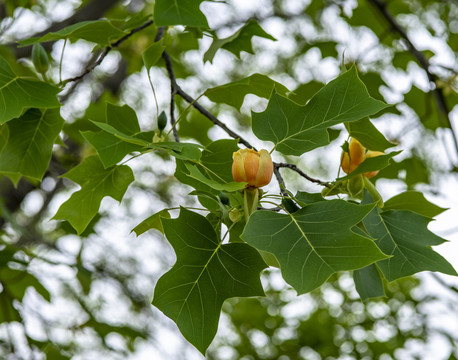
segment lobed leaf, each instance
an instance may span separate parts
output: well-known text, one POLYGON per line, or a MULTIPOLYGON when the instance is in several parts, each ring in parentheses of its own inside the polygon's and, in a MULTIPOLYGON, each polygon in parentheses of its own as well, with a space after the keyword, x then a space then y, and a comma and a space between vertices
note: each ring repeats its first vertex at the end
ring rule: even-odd
MULTIPOLYGON (((381 211, 379 208, 375 208, 363 219, 363 223, 369 235, 373 237, 377 245, 383 252, 392 256, 388 259, 383 260, 378 262, 377 265, 389 282, 402 277, 409 276, 421 271, 436 271, 451 275, 458 275, 453 267, 440 255, 430 248, 431 246, 438 245, 446 241, 428 230, 427 226, 431 219, 410 211, 400 210, 381 211)), ((366 191, 362 202, 368 203, 372 200, 366 191)))
POLYGON ((212 101, 218 103, 224 103, 234 107, 240 110, 243 103, 244 99, 247 94, 253 94, 267 99, 271 96, 274 89, 278 93, 285 96, 289 91, 285 86, 269 78, 268 76, 260 74, 254 74, 243 79, 206 90, 204 94, 212 101))
POLYGON ((384 207, 383 206, 384 211, 393 210, 406 210, 411 211, 426 217, 433 218, 448 209, 440 207, 428 201, 421 192, 415 191, 407 191, 393 197, 386 201, 384 207))
POLYGON ((226 38, 222 39, 215 38, 207 51, 204 55, 203 62, 210 61, 211 63, 217 51, 222 48, 229 51, 239 58, 242 51, 252 54, 254 54, 251 41, 253 36, 257 36, 276 41, 276 39, 262 29, 256 20, 249 20, 242 28, 232 35, 226 38))
POLYGON ((376 264, 371 264, 363 268, 358 269, 353 272, 353 276, 356 289, 358 293, 363 301, 371 298, 382 297, 386 296, 384 288, 383 281, 379 272, 376 264))
POLYGON ((156 0, 154 6, 154 21, 156 26, 185 25, 193 27, 201 27, 208 28, 207 20, 204 14, 200 10, 200 4, 205 0, 176 0, 172 1, 168 0, 156 0))
POLYGON ((64 121, 60 115, 59 108, 42 110, 36 109, 30 109, 22 116, 8 122, 0 127, 0 172, 10 177, 16 184, 21 176, 32 178, 37 180, 41 180, 47 169, 51 159, 53 146, 63 127, 64 121))
POLYGON ((154 229, 160 231, 161 233, 165 233, 162 225, 161 218, 165 218, 170 219, 170 214, 168 210, 164 209, 152 215, 143 221, 135 227, 132 231, 136 233, 137 237, 149 230, 154 229))
POLYGON ((78 234, 82 233, 97 214, 101 202, 104 197, 109 196, 120 202, 130 183, 134 181, 134 177, 131 168, 125 165, 104 168, 99 156, 93 155, 84 159, 83 162, 62 176, 69 179, 82 186, 80 190, 73 193, 69 199, 62 204, 53 218, 57 220, 66 220, 77 230, 78 234))
POLYGON ((300 294, 311 291, 324 283, 330 276, 338 271, 357 269, 388 257, 380 251, 372 240, 354 232, 351 228, 358 223, 373 209, 373 205, 363 206, 352 204, 342 200, 330 200, 313 203, 291 214, 283 214, 267 211, 256 211, 250 217, 241 237, 249 244, 257 248, 274 254, 280 264, 283 277, 300 294))
POLYGON ((175 219, 162 219, 163 227, 167 238, 175 251, 177 259, 172 268, 160 278, 156 286, 152 303, 176 323, 184 337, 200 351, 203 355, 216 334, 222 303, 229 298, 239 296, 263 296, 264 294, 258 274, 267 267, 258 252, 248 244, 238 243, 222 244, 209 221, 204 217, 182 207, 179 217, 175 219))
POLYGON ((5 59, 0 56, 0 125, 22 115, 25 110, 31 108, 38 108, 43 109, 61 107, 56 95, 61 91, 56 87, 33 78, 20 77, 15 74, 5 59))
POLYGON ((352 122, 348 122, 346 125, 350 136, 356 139, 367 149, 371 150, 384 152, 388 148, 392 147, 397 145, 388 141, 377 129, 368 118, 364 118, 357 121, 352 122))
POLYGON ((375 113, 389 106, 378 100, 371 98, 366 88, 357 75, 356 68, 352 68, 323 87, 305 106, 301 106, 290 100, 277 94, 273 94, 265 111, 260 113, 252 113, 253 120, 252 125, 253 131, 259 139, 271 141, 276 145, 276 149, 286 155, 299 155, 330 143, 327 128, 340 123, 356 121, 375 113))
POLYGON ((41 37, 35 37, 18 42, 23 46, 25 46, 40 42, 57 41, 55 40, 67 39, 71 41, 81 40, 85 40, 105 47, 110 45, 112 41, 126 35, 127 33, 112 25, 111 21, 103 20, 95 20, 91 21, 82 21, 64 28, 56 32, 51 32, 41 37))

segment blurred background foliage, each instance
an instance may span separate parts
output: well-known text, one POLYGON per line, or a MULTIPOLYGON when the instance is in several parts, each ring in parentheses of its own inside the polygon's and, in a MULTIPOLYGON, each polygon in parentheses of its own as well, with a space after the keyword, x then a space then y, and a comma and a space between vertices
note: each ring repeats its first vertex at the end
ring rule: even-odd
MULTIPOLYGON (((173 178, 174 161, 160 153, 132 163, 136 178, 120 207, 111 199, 104 199, 100 214, 80 237, 68 223, 49 220, 74 187, 59 176, 94 151, 79 132, 95 129, 90 120, 105 121, 105 103, 128 104, 137 111, 143 131, 157 129, 157 111, 141 54, 154 42, 159 30, 152 24, 110 51, 104 62, 80 81, 68 82, 60 96, 65 124, 43 182, 21 180, 16 188, 6 176, 0 177, 0 357, 6 359, 189 359, 202 357, 180 337, 174 325, 150 305, 155 281, 174 262, 171 250, 159 233, 152 231, 137 238, 129 231, 153 212, 179 203, 195 204, 187 189, 173 178)), ((449 186, 457 183, 458 145, 455 131, 458 114, 458 4, 453 0, 303 0, 265 0, 255 2, 231 1, 223 2, 203 2, 201 8, 208 18, 211 30, 178 26, 165 29, 163 42, 172 60, 175 75, 180 86, 195 98, 207 89, 257 73, 265 74, 292 90, 291 99, 305 104, 320 87, 337 75, 342 67, 355 64, 371 95, 395 105, 374 120, 375 125, 404 151, 397 161, 377 175, 382 193, 390 194, 390 189, 417 189, 453 204, 449 186), (202 60, 214 37, 225 38, 236 32, 252 19, 277 41, 247 33, 240 46, 249 52, 219 50, 211 62, 202 60)), ((274 270, 263 274, 267 297, 226 301, 218 335, 208 353, 208 359, 428 359, 433 349, 438 359, 457 358, 458 291, 446 277, 407 278, 387 285, 387 297, 363 302, 357 297, 350 274, 340 274, 315 292, 297 297, 274 270)), ((17 47, 16 41, 51 32, 81 21, 107 18, 121 28, 128 22, 133 29, 152 17, 154 1, 140 0, 0 0, 0 54, 7 59, 17 74, 35 76, 31 63, 31 47, 17 47)), ((83 73, 105 49, 84 41, 43 43, 51 61, 50 79, 56 83, 83 73)), ((237 131, 249 134, 250 110, 261 111, 267 100, 248 95, 240 111, 228 105, 209 101, 204 97, 200 100, 213 114, 237 131)), ((300 166, 311 175, 331 180, 338 169, 339 147, 346 136, 336 127, 333 146, 299 159, 300 166)), ((196 110, 190 110, 178 126, 178 136, 204 145, 225 135, 196 110)), ((170 84, 162 58, 149 70, 160 110, 170 114, 170 84)), ((290 190, 317 190, 293 174, 283 173, 290 190)), ((178 115, 188 106, 177 96, 173 111, 178 115)), ((447 237, 457 232, 454 223, 440 235, 447 237)))

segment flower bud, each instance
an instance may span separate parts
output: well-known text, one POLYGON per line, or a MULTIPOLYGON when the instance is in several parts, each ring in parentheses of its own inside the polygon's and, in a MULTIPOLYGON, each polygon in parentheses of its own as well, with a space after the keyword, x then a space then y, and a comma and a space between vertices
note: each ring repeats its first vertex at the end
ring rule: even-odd
MULTIPOLYGON (((379 151, 374 151, 368 150, 366 153, 365 157, 368 158, 376 157, 377 156, 384 155, 384 153, 379 151)), ((369 179, 377 175, 379 171, 377 170, 375 171, 373 171, 364 173, 365 176, 369 179)))
POLYGON ((247 187, 262 187, 270 183, 273 172, 273 163, 269 153, 263 149, 258 152, 252 149, 241 149, 233 153, 233 158, 232 173, 234 181, 239 182, 248 182, 247 187))
POLYGON ((32 50, 32 61, 36 70, 40 73, 43 74, 47 72, 49 66, 49 62, 48 57, 46 51, 40 43, 37 43, 33 45, 32 50))
POLYGON ((361 145, 359 141, 353 138, 352 138, 349 144, 349 152, 342 152, 341 161, 341 166, 343 171, 348 174, 352 172, 364 161, 365 155, 365 148, 361 145))

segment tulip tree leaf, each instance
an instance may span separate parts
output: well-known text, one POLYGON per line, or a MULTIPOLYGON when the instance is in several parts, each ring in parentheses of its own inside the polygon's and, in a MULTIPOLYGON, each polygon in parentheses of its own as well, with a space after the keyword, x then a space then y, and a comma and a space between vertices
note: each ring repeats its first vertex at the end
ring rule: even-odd
POLYGON ((448 209, 440 207, 428 201, 421 192, 415 191, 407 191, 393 197, 386 201, 383 207, 384 211, 393 210, 406 210, 411 211, 426 217, 433 218, 448 209))
POLYGON ((30 109, 22 116, 8 122, 0 127, 0 160, 0 172, 19 180, 18 177, 23 176, 39 180, 41 180, 47 169, 51 159, 53 146, 55 141, 63 127, 64 121, 60 115, 59 108, 42 110, 36 109, 30 109))
POLYGON ((341 181, 352 177, 356 175, 378 170, 382 169, 390 165, 392 157, 397 155, 402 151, 396 151, 388 154, 376 156, 377 157, 367 158, 350 174, 346 176, 336 179, 341 181))
POLYGON ((204 14, 200 11, 199 7, 203 0, 176 0, 172 1, 168 0, 156 0, 154 7, 154 21, 156 26, 185 25, 193 27, 201 27, 208 28, 207 20, 204 14))
POLYGON ((123 37, 126 33, 112 25, 112 23, 106 20, 96 20, 92 21, 82 21, 64 28, 56 32, 52 32, 40 37, 35 37, 18 42, 24 46, 40 42, 57 41, 55 40, 67 39, 71 41, 81 40, 85 40, 89 42, 95 43, 101 46, 109 46, 113 40, 123 37))
POLYGON ((215 194, 221 191, 214 188, 224 188, 227 184, 232 183, 229 187, 231 190, 225 189, 231 191, 242 188, 241 183, 234 184, 233 182, 231 169, 232 165, 232 153, 240 149, 237 145, 237 139, 223 139, 212 142, 203 150, 201 159, 197 162, 193 162, 177 161, 177 165, 175 173, 175 177, 181 182, 191 186, 197 190, 202 191, 206 191, 215 194))
POLYGON ((250 217, 241 237, 249 244, 257 248, 274 254, 280 264, 283 277, 300 294, 311 291, 325 282, 330 276, 338 271, 355 269, 363 267, 387 257, 378 249, 373 240, 356 233, 350 229, 363 219, 372 209, 373 205, 355 205, 342 200, 330 200, 313 203, 291 214, 284 214, 268 211, 256 211, 250 217))
POLYGON ((17 76, 4 58, 0 56, 0 125, 10 120, 19 117, 27 109, 36 107, 42 109, 59 107, 60 104, 56 97, 60 90, 56 87, 44 82, 39 81, 38 79, 21 77, 17 76))
MULTIPOLYGON (((379 208, 375 208, 363 219, 363 223, 370 236, 374 238, 377 245, 383 252, 393 256, 388 259, 377 262, 377 265, 389 282, 422 271, 436 271, 451 275, 458 275, 453 267, 440 255, 430 248, 431 246, 438 245, 446 241, 428 230, 427 226, 431 219, 410 211, 400 210, 381 211, 379 208)), ((366 191, 362 202, 367 203, 371 201, 370 196, 366 191)))
POLYGON ((286 155, 299 155, 329 143, 329 136, 326 128, 344 122, 356 121, 376 113, 390 105, 370 97, 365 86, 358 77, 355 66, 323 87, 306 105, 302 106, 278 94, 273 94, 265 111, 260 113, 252 112, 252 125, 253 131, 258 138, 262 140, 272 141, 276 146, 277 150, 286 155))
POLYGON ((274 89, 278 93, 285 96, 289 91, 285 86, 269 78, 268 76, 260 74, 254 74, 250 76, 234 82, 229 83, 216 87, 208 89, 204 94, 212 101, 218 103, 224 103, 232 106, 240 110, 243 103, 244 99, 247 94, 252 94, 268 99, 271 95, 274 89))
POLYGON ((142 56, 143 61, 146 68, 148 70, 156 64, 159 59, 160 59, 165 48, 161 41, 158 41, 149 46, 143 53, 142 56))
POLYGON ((254 54, 251 41, 254 36, 262 37, 271 40, 276 41, 276 39, 262 29, 256 20, 249 20, 244 26, 235 33, 227 38, 221 39, 215 38, 206 53, 205 53, 203 58, 204 62, 208 61, 212 62, 213 59, 217 51, 222 48, 229 51, 239 58, 242 50, 250 54, 254 54))
POLYGON ((162 225, 161 218, 166 218, 170 219, 170 214, 168 210, 164 209, 152 215, 143 221, 132 230, 132 231, 136 233, 137 236, 139 236, 147 231, 151 229, 154 229, 159 231, 164 234, 163 226, 162 225))
POLYGON ((357 291, 363 301, 370 298, 381 297, 385 296, 383 281, 379 272, 375 264, 371 264, 363 268, 355 270, 353 273, 354 282, 357 291))
POLYGON ((84 159, 83 162, 62 176, 69 179, 82 186, 80 190, 73 193, 69 199, 61 205, 54 217, 57 220, 66 220, 77 230, 78 234, 82 233, 97 214, 102 200, 105 196, 109 196, 120 202, 128 186, 134 179, 132 171, 128 166, 124 165, 111 167, 105 169, 101 161, 98 156, 94 155, 84 159))
POLYGON ((152 303, 175 322, 186 339, 204 354, 216 333, 222 304, 227 298, 236 297, 263 296, 264 294, 258 274, 267 267, 262 258, 256 250, 247 244, 243 243, 222 244, 209 221, 201 215, 182 208, 179 217, 175 219, 162 219, 165 235, 175 251, 177 260, 171 269, 160 278, 156 286, 152 303))
POLYGON ((357 121, 347 123, 347 129, 350 136, 357 139, 366 149, 383 152, 388 148, 392 147, 396 145, 388 141, 377 129, 368 118, 364 118, 357 121))

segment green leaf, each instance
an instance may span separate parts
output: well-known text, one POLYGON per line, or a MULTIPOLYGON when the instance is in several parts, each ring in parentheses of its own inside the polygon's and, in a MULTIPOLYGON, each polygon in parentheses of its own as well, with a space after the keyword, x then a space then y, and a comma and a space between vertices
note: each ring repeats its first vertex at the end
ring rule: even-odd
POLYGON ((162 41, 159 41, 154 43, 145 50, 142 55, 143 61, 145 66, 147 70, 154 66, 161 57, 165 47, 162 43, 162 41))
POLYGON ((137 237, 149 230, 154 229, 159 231, 164 234, 163 226, 162 225, 161 218, 165 218, 170 219, 170 214, 168 210, 164 209, 152 215, 143 221, 132 230, 132 231, 136 233, 137 237))
POLYGON ((263 296, 264 294, 258 274, 267 267, 258 252, 249 245, 242 243, 222 244, 208 220, 203 216, 182 208, 178 219, 162 219, 163 225, 166 236, 176 253, 177 260, 172 269, 160 278, 155 289, 153 304, 174 321, 186 339, 204 354, 216 333, 222 304, 228 298, 234 297, 263 296))
POLYGON ((295 199, 297 199, 297 200, 305 205, 309 205, 313 203, 324 201, 326 201, 323 197, 321 193, 311 193, 300 191, 295 195, 295 199))
POLYGON ((428 201, 421 192, 415 191, 407 191, 393 197, 386 201, 384 207, 383 206, 384 211, 393 210, 406 210, 411 211, 426 217, 433 218, 448 209, 440 207, 428 201))
MULTIPOLYGON (((239 149, 237 139, 232 140, 228 139, 223 139, 212 142, 203 150, 201 159, 197 162, 192 162, 188 164, 186 162, 178 161, 175 173, 175 177, 180 181, 195 188, 196 190, 205 191, 218 195, 220 190, 216 190, 215 187, 225 186, 225 184, 233 182, 231 169, 232 165, 232 154, 239 149), (193 176, 190 176, 190 172, 186 165, 195 166, 201 174, 194 170, 193 176)), ((239 185, 230 185, 230 188, 234 187, 239 189, 239 185)))
POLYGON ((208 89, 204 94, 212 101, 218 103, 224 103, 234 107, 240 110, 243 103, 244 99, 247 94, 253 94, 266 99, 269 99, 274 89, 278 93, 285 96, 289 91, 285 86, 269 78, 268 76, 256 73, 250 76, 234 82, 229 83, 216 87, 208 89))
POLYGON ((215 38, 207 51, 204 55, 203 62, 210 61, 211 63, 217 51, 221 48, 229 51, 239 58, 242 50, 250 54, 254 54, 251 41, 253 36, 257 36, 276 41, 276 39, 262 29, 256 20, 249 20, 242 28, 232 35, 226 38, 222 39, 215 38))
POLYGON ((276 149, 286 155, 299 155, 329 143, 327 128, 343 122, 356 121, 373 114, 389 106, 370 97, 364 85, 358 78, 355 66, 351 69, 323 87, 305 106, 301 106, 290 100, 277 94, 272 96, 265 111, 260 113, 252 113, 253 121, 252 125, 254 134, 261 140, 271 141, 276 145, 276 149))
POLYGON ((33 287, 43 298, 49 302, 51 300, 50 295, 48 291, 40 282, 37 278, 25 270, 20 270, 14 269, 7 267, 2 267, 0 270, 0 281, 2 282, 2 286, 6 288, 9 295, 18 300, 22 301, 28 287, 33 287))
POLYGON ((12 119, 20 116, 26 109, 35 107, 43 109, 59 107, 60 104, 56 97, 60 90, 50 84, 31 78, 20 77, 15 74, 5 59, 0 56, 0 125, 12 119))
POLYGON ((156 26, 185 25, 193 27, 201 27, 208 28, 208 24, 205 15, 201 12, 199 7, 203 0, 156 0, 154 7, 154 21, 156 26))
POLYGON ((345 180, 353 177, 357 175, 365 173, 382 169, 390 165, 390 162, 392 158, 400 153, 402 151, 395 151, 388 154, 376 156, 377 157, 367 158, 352 172, 348 175, 337 179, 339 181, 345 180))
POLYGON ((313 203, 291 214, 283 214, 267 211, 256 211, 251 215, 242 235, 242 239, 257 248, 274 254, 280 264, 283 277, 300 294, 308 292, 318 287, 326 281, 330 276, 338 271, 355 269, 360 268, 387 257, 377 247, 372 240, 354 232, 350 229, 359 222, 372 210, 373 206, 363 206, 352 204, 342 200, 331 200, 313 203))
POLYGON ((415 111, 419 119, 425 128, 432 130, 436 130, 439 126, 445 128, 449 127, 448 125, 440 115, 440 113, 437 109, 437 106, 435 102, 433 93, 426 93, 422 90, 413 85, 412 84, 411 90, 404 95, 404 102, 415 111))
POLYGON ((18 180, 20 176, 41 180, 47 169, 52 155, 52 149, 56 139, 63 127, 64 121, 60 115, 59 108, 46 110, 30 109, 24 115, 5 124, 0 127, 0 160, 0 172, 9 176, 11 175, 18 180))
POLYGON ((71 41, 84 40, 106 47, 110 45, 112 41, 126 35, 126 33, 112 25, 108 20, 95 20, 93 21, 82 21, 64 28, 56 32, 52 32, 40 37, 35 37, 18 42, 23 46, 25 46, 40 42, 57 41, 55 40, 67 39, 71 41))
POLYGON ((201 182, 215 190, 220 191, 226 191, 231 192, 239 190, 245 188, 246 183, 234 182, 222 183, 219 181, 212 180, 208 178, 200 171, 196 165, 192 165, 187 162, 185 165, 188 171, 188 176, 201 182))
MULTIPOLYGON (((446 241, 434 234, 426 228, 431 219, 410 211, 400 210, 381 211, 379 208, 375 208, 363 219, 363 223, 368 233, 374 238, 377 245, 383 252, 392 256, 391 258, 377 262, 377 265, 389 282, 422 271, 436 271, 451 275, 458 275, 453 268, 443 257, 431 249, 430 246, 438 245, 446 241)), ((367 203, 373 201, 366 191, 362 203, 367 203)))
POLYGON ((81 234, 96 215, 100 206, 101 201, 105 196, 109 196, 120 202, 130 183, 135 180, 131 168, 125 165, 115 166, 105 169, 99 157, 94 155, 84 159, 83 162, 62 176, 69 179, 82 186, 80 190, 73 193, 69 199, 62 204, 53 218, 57 220, 66 220, 81 234))
POLYGON ((382 297, 386 296, 384 288, 383 281, 375 263, 362 268, 354 271, 353 276, 356 289, 358 293, 363 301, 371 298, 382 297))
POLYGON ((311 99, 324 85, 323 83, 312 80, 308 83, 304 84, 302 84, 289 94, 289 98, 295 102, 301 105, 305 105, 309 99, 311 99))
POLYGON ((367 117, 360 120, 352 122, 348 122, 346 125, 350 136, 357 139, 364 147, 370 150, 379 151, 383 152, 388 148, 392 147, 397 145, 390 142, 385 138, 383 134, 379 132, 369 119, 367 117))

